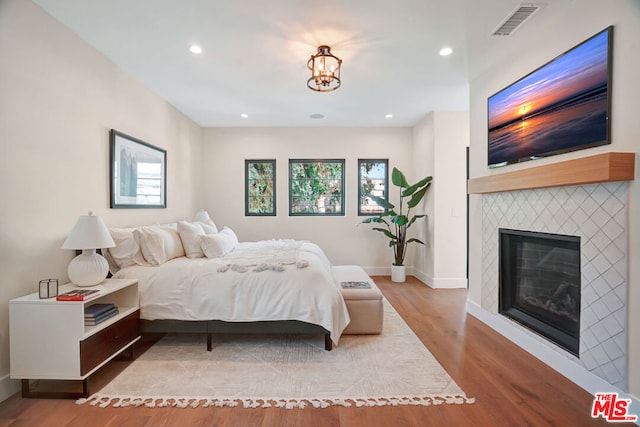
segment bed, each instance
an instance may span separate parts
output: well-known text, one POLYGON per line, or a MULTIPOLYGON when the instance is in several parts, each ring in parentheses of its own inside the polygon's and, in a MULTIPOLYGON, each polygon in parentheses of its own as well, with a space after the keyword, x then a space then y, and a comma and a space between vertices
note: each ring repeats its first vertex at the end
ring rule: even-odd
POLYGON ((117 247, 110 248, 106 256, 113 268, 113 278, 133 278, 139 280, 140 314, 143 332, 201 332, 207 334, 207 349, 211 351, 213 334, 242 333, 287 333, 322 334, 325 338, 325 347, 328 351, 338 342, 349 321, 349 315, 341 292, 333 277, 331 263, 318 245, 308 242, 285 239, 240 243, 228 226, 221 231, 181 220, 175 225, 137 227, 132 229, 110 229, 117 247))

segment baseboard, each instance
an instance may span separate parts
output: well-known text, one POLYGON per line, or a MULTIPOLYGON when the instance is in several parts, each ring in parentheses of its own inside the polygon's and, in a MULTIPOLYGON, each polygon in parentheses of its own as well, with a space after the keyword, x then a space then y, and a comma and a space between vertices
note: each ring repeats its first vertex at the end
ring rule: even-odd
POLYGON ((4 377, 0 378, 0 402, 6 400, 14 394, 20 391, 21 388, 20 381, 18 380, 11 379, 9 375, 5 375, 4 377))
MULTIPOLYGON (((466 301, 467 312, 552 368, 594 396, 598 392, 617 392, 621 398, 630 399, 632 403, 628 413, 640 416, 640 401, 636 398, 617 388, 601 378, 593 374, 583 367, 564 357, 550 348, 540 344, 537 340, 511 325, 509 321, 497 315, 490 313, 471 301, 466 301)), ((640 417, 636 424, 640 425, 640 417)))
POLYGON ((371 266, 365 267, 367 266, 363 267, 362 267, 368 275, 373 276, 390 276, 391 272, 391 268, 389 267, 375 267, 371 266))
POLYGON ((430 276, 423 272, 414 269, 413 274, 414 276, 430 287, 436 289, 457 289, 461 288, 466 289, 467 287, 467 278, 435 278, 430 276))

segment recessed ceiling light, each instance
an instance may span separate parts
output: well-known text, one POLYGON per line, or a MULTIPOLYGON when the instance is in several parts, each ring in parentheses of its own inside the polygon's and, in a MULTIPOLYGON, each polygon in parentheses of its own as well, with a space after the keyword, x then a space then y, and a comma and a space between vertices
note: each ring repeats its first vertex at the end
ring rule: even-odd
POLYGON ((248 114, 244 113, 243 113, 239 116, 242 118, 247 118, 249 117, 248 114))
POLYGON ((439 54, 442 56, 446 56, 450 55, 453 51, 452 48, 448 47, 444 47, 440 50, 439 54))
POLYGON ((314 119, 321 119, 325 117, 324 115, 319 113, 315 113, 310 115, 309 118, 314 119))
POLYGON ((189 47, 189 51, 194 54, 200 54, 204 51, 203 50, 200 46, 196 45, 192 45, 189 47))
POLYGON ((386 118, 388 119, 393 117, 393 114, 389 113, 385 115, 385 119, 386 118))

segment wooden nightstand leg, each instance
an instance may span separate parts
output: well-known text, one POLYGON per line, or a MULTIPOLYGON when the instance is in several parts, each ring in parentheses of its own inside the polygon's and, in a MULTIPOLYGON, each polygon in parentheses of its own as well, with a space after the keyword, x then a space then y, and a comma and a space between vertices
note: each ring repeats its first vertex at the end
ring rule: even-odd
POLYGON ((212 351, 212 333, 207 333, 207 351, 212 351))

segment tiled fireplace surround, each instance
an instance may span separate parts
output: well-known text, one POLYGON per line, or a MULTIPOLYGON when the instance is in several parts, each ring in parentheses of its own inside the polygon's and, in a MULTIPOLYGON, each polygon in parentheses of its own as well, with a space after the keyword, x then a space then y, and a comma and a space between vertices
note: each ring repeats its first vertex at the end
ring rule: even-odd
POLYGON ((498 314, 498 228, 504 228, 581 236, 581 286, 580 357, 577 358, 544 338, 509 320, 512 325, 546 346, 623 391, 627 391, 627 273, 628 269, 627 194, 628 182, 619 181, 596 184, 564 186, 560 187, 498 192, 482 195, 482 308, 493 314, 498 314))

